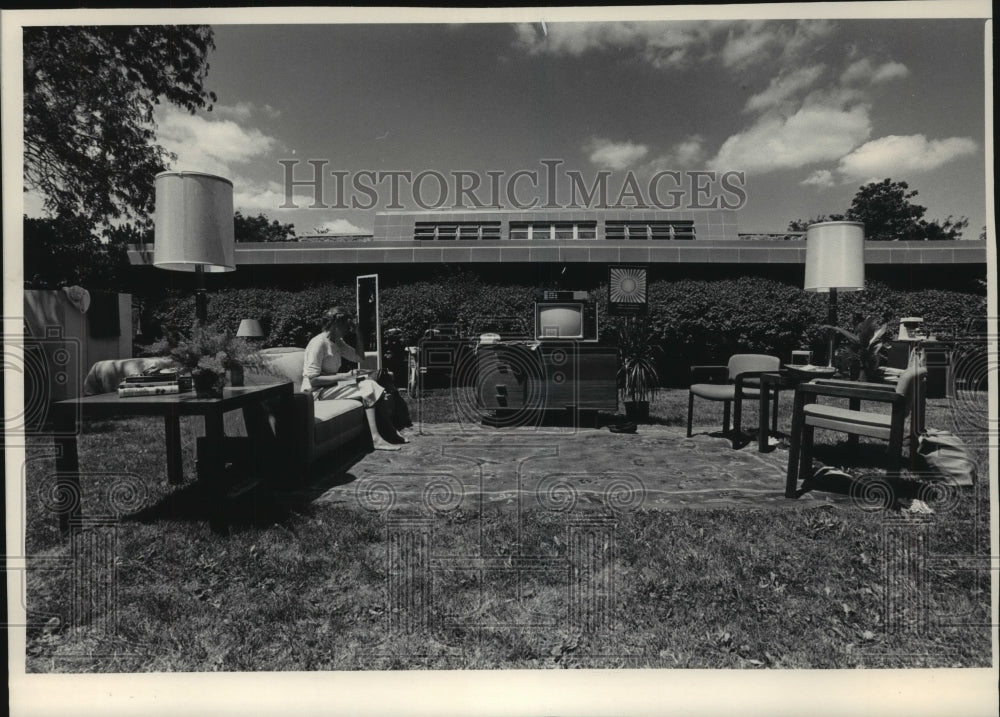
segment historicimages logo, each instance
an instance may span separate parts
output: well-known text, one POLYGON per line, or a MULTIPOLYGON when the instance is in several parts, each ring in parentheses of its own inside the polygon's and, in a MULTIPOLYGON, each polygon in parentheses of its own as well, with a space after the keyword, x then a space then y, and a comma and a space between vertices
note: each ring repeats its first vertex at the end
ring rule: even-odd
POLYGON ((499 210, 572 209, 736 210, 744 206, 747 200, 745 172, 740 171, 688 170, 661 170, 646 174, 630 170, 618 174, 602 169, 588 178, 579 170, 560 169, 565 161, 558 159, 540 159, 541 168, 485 171, 454 170, 447 172, 430 169, 414 172, 410 170, 362 170, 353 172, 328 168, 328 159, 282 159, 284 199, 281 209, 309 209, 402 210, 412 205, 424 210, 495 209, 499 210), (306 195, 312 200, 307 204, 301 203, 306 195))

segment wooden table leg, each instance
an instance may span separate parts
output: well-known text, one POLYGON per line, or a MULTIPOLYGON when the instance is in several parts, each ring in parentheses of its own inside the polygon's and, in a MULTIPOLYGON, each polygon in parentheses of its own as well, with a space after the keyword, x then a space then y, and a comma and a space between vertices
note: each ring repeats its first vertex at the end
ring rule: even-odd
MULTIPOLYGON (((859 438, 857 434, 848 434, 848 447, 850 451, 855 452, 858 450, 859 442, 859 438)), ((849 401, 849 408, 853 411, 859 411, 861 407, 861 399, 851 398, 849 401)))
POLYGON ((167 464, 167 471, 168 485, 178 485, 183 483, 183 471, 180 435, 180 423, 179 416, 175 413, 164 417, 167 464))
POLYGON ((769 398, 770 390, 770 385, 762 378, 760 382, 759 397, 759 418, 758 441, 758 451, 763 452, 767 450, 768 446, 768 429, 770 402, 769 398))
POLYGON ((786 479, 785 498, 797 498, 797 488, 799 468, 799 456, 802 427, 804 421, 803 410, 805 403, 803 394, 796 390, 793 407, 793 414, 786 479))
POLYGON ((57 509, 60 532, 65 536, 69 534, 71 523, 80 519, 82 512, 82 490, 80 481, 77 440, 78 427, 76 422, 75 407, 54 407, 54 442, 57 453, 55 461, 56 475, 56 489, 57 509))

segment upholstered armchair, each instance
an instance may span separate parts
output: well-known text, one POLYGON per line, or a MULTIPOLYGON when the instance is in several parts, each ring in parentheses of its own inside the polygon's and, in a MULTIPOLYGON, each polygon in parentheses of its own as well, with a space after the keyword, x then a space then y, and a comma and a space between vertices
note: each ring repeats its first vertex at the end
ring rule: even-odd
MULTIPOLYGON (((692 366, 687 419, 687 436, 692 437, 692 428, 694 401, 696 396, 705 400, 724 402, 723 434, 730 434, 730 412, 733 407, 733 430, 737 436, 741 430, 742 401, 751 398, 759 398, 759 374, 780 370, 780 359, 773 356, 758 354, 738 354, 731 357, 726 366, 692 366)), ((778 393, 775 391, 775 413, 778 393)))
POLYGON ((895 385, 823 379, 801 384, 796 388, 785 495, 789 498, 796 497, 798 481, 811 475, 813 441, 815 428, 888 440, 887 474, 891 477, 897 477, 901 466, 903 441, 906 418, 912 414, 910 422, 910 445, 911 457, 916 445, 916 437, 922 428, 923 416, 923 394, 922 385, 926 376, 926 367, 914 366, 904 371, 895 385), (861 401, 877 402, 890 405, 891 410, 888 414, 861 410, 861 401), (849 407, 816 403, 818 397, 849 399, 849 407))

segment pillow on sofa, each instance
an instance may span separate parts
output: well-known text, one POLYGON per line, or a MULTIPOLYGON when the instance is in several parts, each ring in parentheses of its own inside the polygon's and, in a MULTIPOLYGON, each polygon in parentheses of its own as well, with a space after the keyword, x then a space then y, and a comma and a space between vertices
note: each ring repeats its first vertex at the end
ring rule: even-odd
POLYGON ((125 377, 140 374, 148 370, 168 367, 174 365, 171 357, 144 357, 113 360, 102 360, 95 363, 90 369, 84 381, 83 390, 84 396, 113 392, 117 390, 119 384, 125 377))
POLYGON ((264 369, 270 374, 292 381, 295 391, 299 391, 303 380, 302 374, 304 361, 304 349, 293 348, 271 349, 264 350, 259 353, 264 369))

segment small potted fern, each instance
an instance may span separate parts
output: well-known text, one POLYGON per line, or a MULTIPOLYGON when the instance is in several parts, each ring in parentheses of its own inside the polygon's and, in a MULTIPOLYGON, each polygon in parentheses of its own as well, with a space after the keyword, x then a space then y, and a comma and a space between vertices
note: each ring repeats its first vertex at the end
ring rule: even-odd
POLYGON ((623 395, 626 416, 632 421, 649 421, 649 401, 656 396, 660 385, 660 381, 656 365, 660 348, 656 342, 656 337, 646 318, 626 317, 618 329, 617 342, 619 357, 618 383, 623 395))
POLYGON ((253 353, 244 339, 236 337, 212 325, 203 326, 199 325, 194 327, 189 336, 177 334, 171 335, 150 347, 150 352, 157 354, 167 354, 178 364, 190 372, 195 390, 199 397, 221 397, 229 375, 229 383, 234 386, 243 386, 243 369, 251 360, 253 353))

